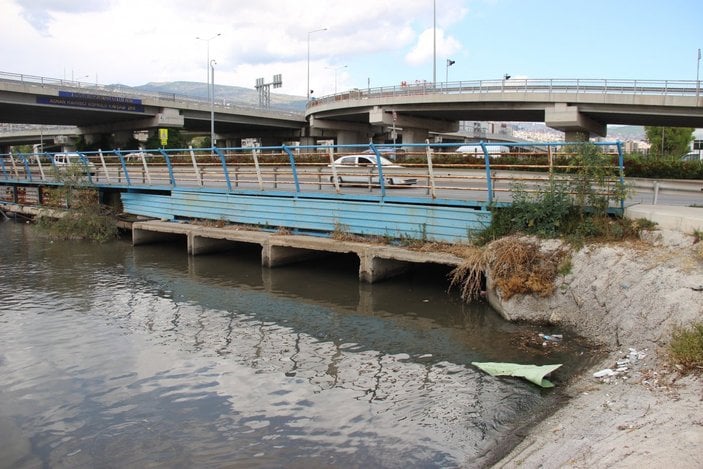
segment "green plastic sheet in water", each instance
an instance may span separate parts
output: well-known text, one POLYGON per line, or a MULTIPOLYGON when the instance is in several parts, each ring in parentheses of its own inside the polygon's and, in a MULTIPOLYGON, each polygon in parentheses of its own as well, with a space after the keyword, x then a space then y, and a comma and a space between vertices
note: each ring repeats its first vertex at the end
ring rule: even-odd
POLYGON ((546 365, 528 365, 511 363, 491 362, 472 362, 473 365, 493 376, 511 376, 523 378, 535 384, 544 388, 551 388, 555 385, 543 377, 562 366, 562 364, 546 365))

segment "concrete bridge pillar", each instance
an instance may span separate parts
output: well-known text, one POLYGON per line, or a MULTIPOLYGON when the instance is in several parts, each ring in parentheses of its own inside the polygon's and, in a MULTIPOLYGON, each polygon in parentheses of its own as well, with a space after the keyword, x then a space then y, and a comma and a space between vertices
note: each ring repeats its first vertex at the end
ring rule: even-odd
POLYGON ((337 145, 343 146, 344 145, 352 145, 362 143, 366 141, 365 136, 357 132, 345 130, 338 130, 337 133, 337 145))
POLYGON ((374 283, 381 280, 399 275, 409 270, 410 265, 406 262, 379 257, 368 251, 359 254, 360 259, 359 276, 359 281, 367 283, 374 283))
POLYGON ((426 143, 425 142, 429 135, 429 129, 410 128, 404 127, 402 131, 402 144, 426 143))
POLYGON ((561 103, 557 103, 551 108, 545 108, 545 124, 549 127, 565 132, 565 141, 587 141, 591 134, 605 137, 607 133, 607 128, 606 124, 598 122, 580 112, 578 106, 561 103))

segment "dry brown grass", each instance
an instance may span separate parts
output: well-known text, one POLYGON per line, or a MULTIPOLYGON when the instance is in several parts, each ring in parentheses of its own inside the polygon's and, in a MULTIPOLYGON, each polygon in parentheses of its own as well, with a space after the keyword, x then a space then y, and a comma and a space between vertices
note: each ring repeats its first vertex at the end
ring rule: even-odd
POLYGON ((221 219, 217 220, 207 219, 194 219, 190 221, 190 224, 207 227, 212 228, 224 228, 227 224, 226 220, 221 219))
POLYGON ((455 268, 450 274, 451 282, 449 287, 459 286, 460 290, 461 298, 468 302, 479 298, 482 290, 482 277, 488 268, 489 260, 486 249, 482 250, 477 249, 466 255, 463 263, 455 268))
POLYGON ((451 286, 460 285, 462 298, 467 302, 476 299, 480 296, 482 287, 481 283, 483 272, 488 272, 496 288, 505 300, 517 294, 534 294, 544 297, 551 295, 555 288, 555 282, 567 252, 564 248, 548 252, 541 251, 539 246, 536 242, 515 237, 506 237, 498 240, 488 245, 481 251, 477 251, 464 258, 465 262, 451 272, 451 286))
POLYGON ((351 232, 348 226, 336 221, 334 230, 330 234, 330 238, 339 241, 363 242, 367 242, 367 238, 363 236, 352 233, 351 232))
POLYGON ((461 258, 470 258, 476 255, 477 250, 479 253, 481 249, 476 246, 465 244, 455 244, 436 242, 423 242, 413 246, 409 246, 409 248, 420 252, 442 252, 451 254, 461 258))

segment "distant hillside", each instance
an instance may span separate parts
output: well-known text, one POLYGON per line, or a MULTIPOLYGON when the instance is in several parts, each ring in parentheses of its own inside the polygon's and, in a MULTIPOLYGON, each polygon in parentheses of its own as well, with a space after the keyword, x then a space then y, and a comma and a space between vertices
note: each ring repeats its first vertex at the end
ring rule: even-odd
POLYGON ((625 126, 608 126, 608 138, 615 138, 623 141, 632 140, 646 140, 644 126, 623 125, 625 126))
MULTIPOLYGON (((208 99, 208 85, 204 83, 183 81, 174 82, 152 82, 131 88, 136 90, 153 93, 165 93, 204 99, 208 99)), ((215 102, 226 101, 233 104, 249 107, 259 107, 259 96, 257 90, 241 87, 215 84, 215 102)), ((294 112, 303 112, 305 108, 305 97, 294 96, 282 94, 276 94, 271 92, 271 109, 294 112)))

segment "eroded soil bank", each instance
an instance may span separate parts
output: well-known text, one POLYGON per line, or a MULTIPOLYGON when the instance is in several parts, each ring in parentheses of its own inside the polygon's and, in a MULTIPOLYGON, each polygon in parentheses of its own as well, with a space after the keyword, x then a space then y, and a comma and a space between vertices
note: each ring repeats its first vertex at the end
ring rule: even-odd
MULTIPOLYGON (((703 467, 703 379, 693 376, 685 377, 666 360, 666 347, 675 326, 703 320, 703 248, 691 237, 675 232, 656 231, 647 234, 642 242, 586 247, 573 254, 571 273, 558 279, 557 288, 552 297, 542 298, 523 295, 504 300, 489 288, 489 301, 507 319, 547 322, 563 326, 604 347, 607 356, 589 371, 569 383, 566 392, 571 397, 567 404, 529 430, 524 439, 494 467, 588 468, 601 467, 703 467)), ((545 242, 542 249, 556 249, 554 242, 545 242)))

